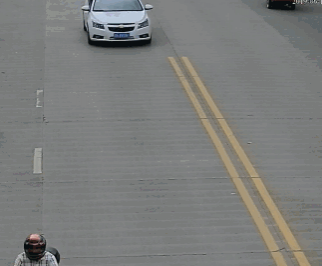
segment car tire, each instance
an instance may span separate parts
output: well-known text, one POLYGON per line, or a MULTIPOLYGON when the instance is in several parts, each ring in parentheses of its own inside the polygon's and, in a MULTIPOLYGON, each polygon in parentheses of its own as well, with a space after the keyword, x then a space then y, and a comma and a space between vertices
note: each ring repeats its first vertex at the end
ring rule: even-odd
POLYGON ((83 24, 83 29, 86 33, 87 30, 85 25, 85 21, 83 24))
POLYGON ((267 0, 267 8, 269 9, 273 9, 274 7, 274 6, 271 0, 267 0))
POLYGON ((143 43, 145 45, 150 45, 152 41, 152 37, 148 40, 144 40, 143 43))
POLYGON ((295 4, 291 4, 290 10, 295 10, 296 6, 295 4))
POLYGON ((95 44, 94 43, 90 38, 90 33, 88 30, 87 36, 88 40, 88 44, 91 45, 95 44))

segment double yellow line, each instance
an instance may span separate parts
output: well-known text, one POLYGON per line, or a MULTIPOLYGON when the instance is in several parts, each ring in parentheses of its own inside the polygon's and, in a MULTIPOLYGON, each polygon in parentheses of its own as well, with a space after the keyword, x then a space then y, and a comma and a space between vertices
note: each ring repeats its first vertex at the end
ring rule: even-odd
MULTIPOLYGON (((216 120, 220 124, 221 128, 253 182, 259 194, 266 205, 281 232, 300 266, 311 266, 305 255, 280 212, 267 190, 263 182, 230 128, 211 96, 187 57, 182 57, 181 61, 204 99, 216 120)), ((216 132, 212 126, 190 85, 179 65, 173 57, 169 57, 168 59, 175 72, 193 105, 202 123, 210 137, 222 160, 229 174, 257 227, 269 251, 277 266, 288 266, 277 244, 263 218, 248 192, 235 167, 225 149, 216 132)))

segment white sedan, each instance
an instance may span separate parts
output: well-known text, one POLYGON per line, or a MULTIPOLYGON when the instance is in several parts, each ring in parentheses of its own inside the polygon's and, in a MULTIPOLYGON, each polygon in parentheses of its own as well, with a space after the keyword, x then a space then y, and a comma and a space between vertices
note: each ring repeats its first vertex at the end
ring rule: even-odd
POLYGON ((86 5, 82 7, 83 13, 83 26, 88 35, 88 43, 92 45, 96 41, 141 41, 145 43, 151 43, 152 37, 152 31, 151 22, 146 10, 151 10, 154 6, 147 4, 144 6, 141 0, 86 0, 86 5))

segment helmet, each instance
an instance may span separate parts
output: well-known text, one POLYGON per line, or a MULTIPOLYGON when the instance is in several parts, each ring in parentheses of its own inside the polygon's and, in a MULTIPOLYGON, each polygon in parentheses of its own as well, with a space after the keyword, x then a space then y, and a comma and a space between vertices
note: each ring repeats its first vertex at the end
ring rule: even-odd
POLYGON ((24 249, 27 257, 31 260, 38 260, 42 258, 45 254, 46 250, 46 240, 42 235, 36 234, 30 234, 26 239, 24 243, 24 249))

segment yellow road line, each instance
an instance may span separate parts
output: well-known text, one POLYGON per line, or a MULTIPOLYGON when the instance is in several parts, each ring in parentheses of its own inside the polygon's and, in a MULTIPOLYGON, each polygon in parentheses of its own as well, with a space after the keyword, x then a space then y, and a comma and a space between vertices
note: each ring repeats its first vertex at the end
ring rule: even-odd
POLYGON ((199 102, 191 88, 188 81, 183 74, 179 66, 173 57, 169 57, 168 59, 186 92, 194 107, 202 123, 210 137, 222 160, 233 182, 256 225, 267 247, 277 266, 288 266, 282 254, 279 250, 278 246, 264 220, 253 201, 248 192, 242 181, 239 177, 238 173, 231 160, 214 129, 213 128, 210 123, 199 102))
POLYGON ((227 138, 230 142, 238 156, 243 165, 253 181, 258 191, 270 212, 289 246, 298 262, 300 266, 311 266, 305 255, 276 205, 267 190, 262 180, 250 161, 248 157, 234 135, 223 116, 216 105, 211 96, 187 57, 181 57, 182 61, 186 68, 189 72, 193 79, 214 115, 218 119, 218 123, 219 123, 227 138))

